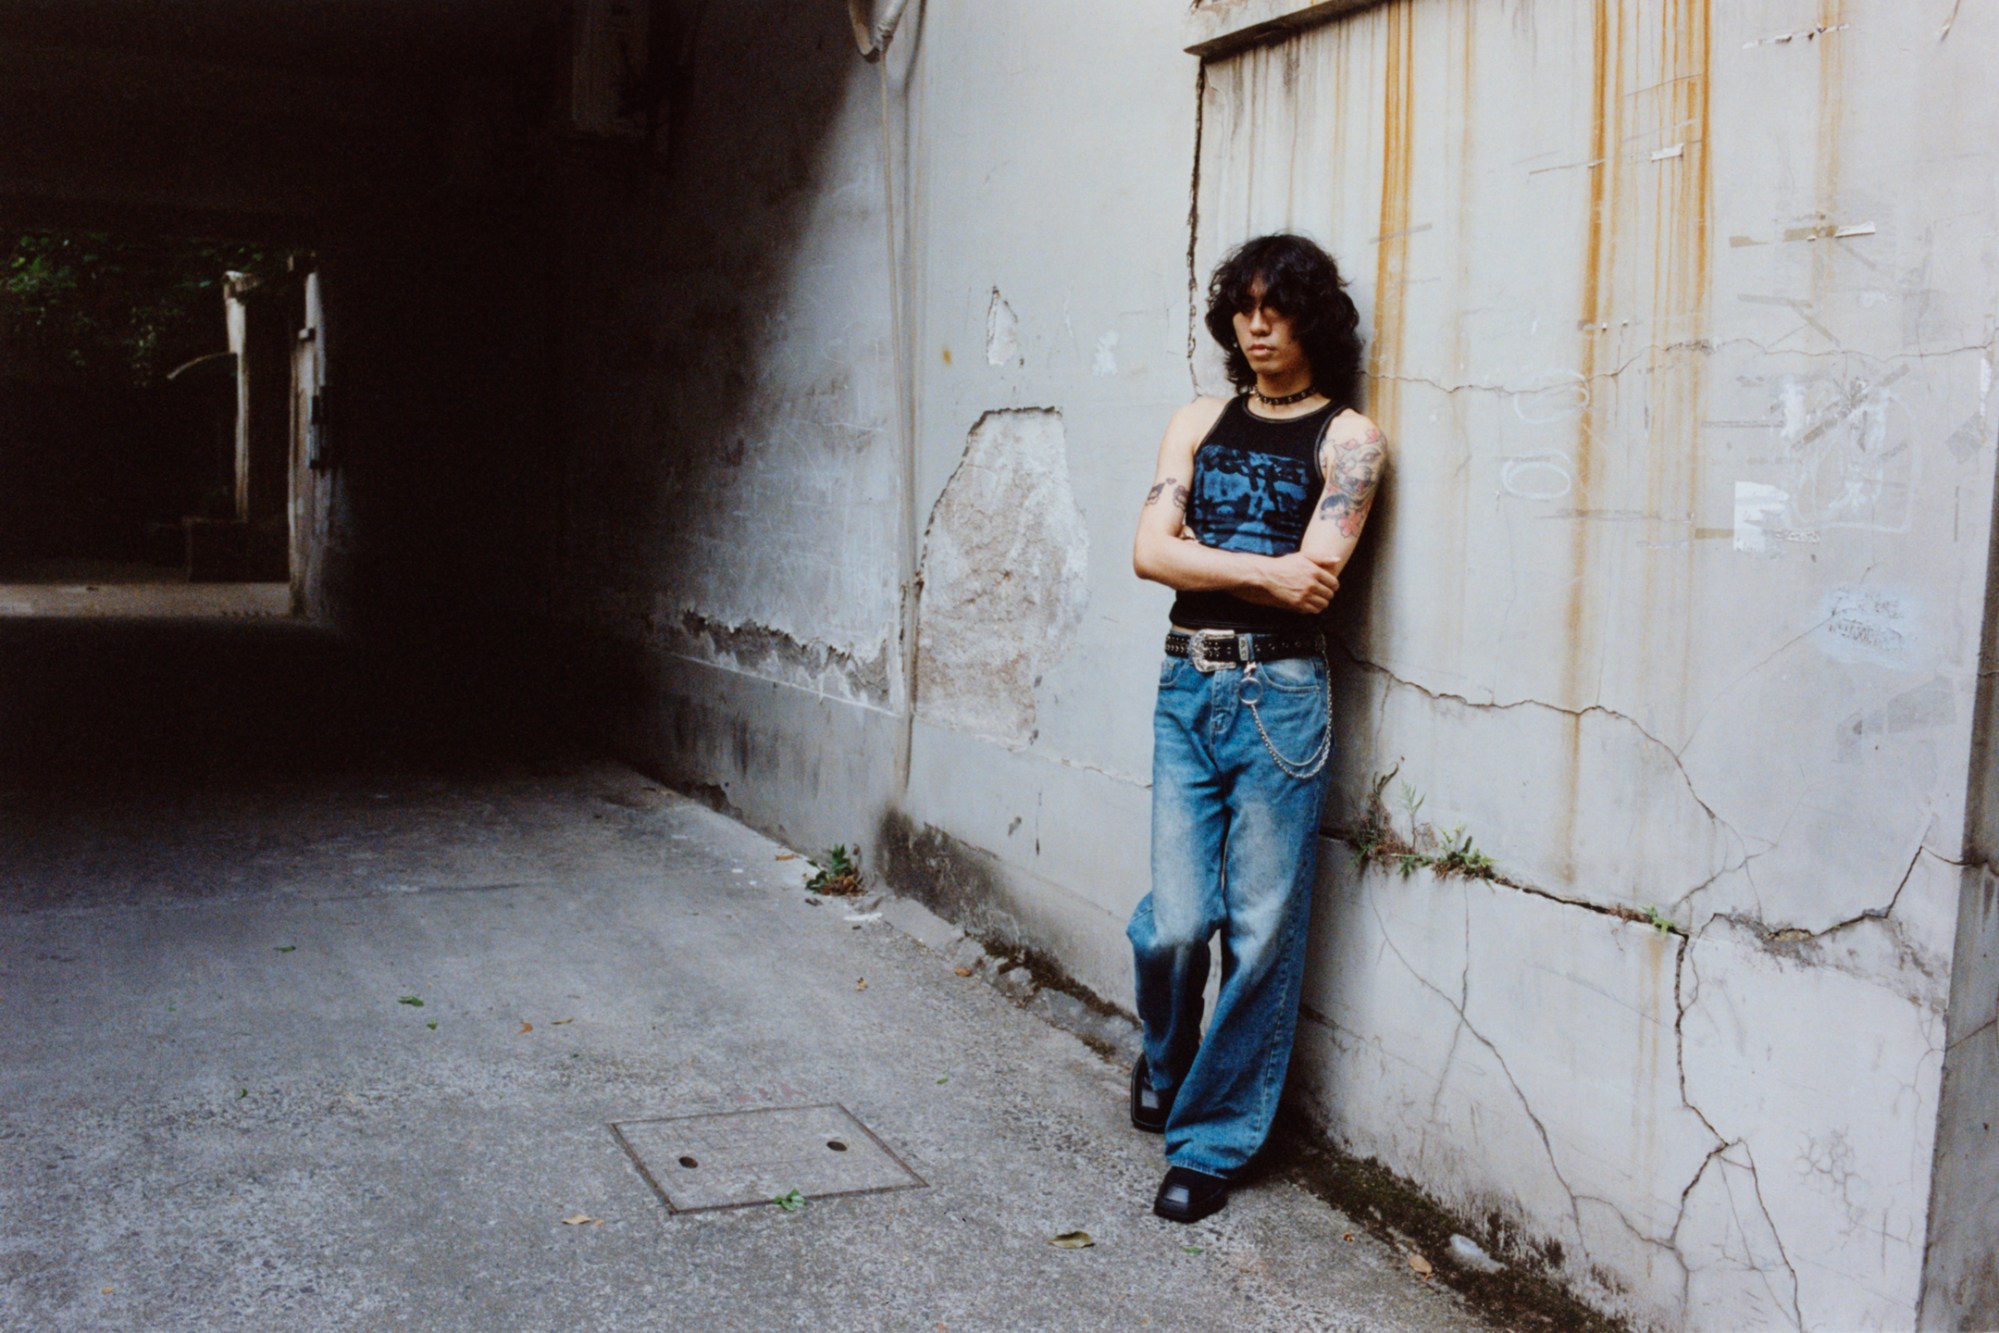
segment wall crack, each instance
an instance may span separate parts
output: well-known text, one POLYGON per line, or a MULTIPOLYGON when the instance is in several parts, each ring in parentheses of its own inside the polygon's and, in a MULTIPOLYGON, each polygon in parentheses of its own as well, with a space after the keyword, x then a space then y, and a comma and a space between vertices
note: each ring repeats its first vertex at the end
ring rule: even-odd
POLYGON ((1732 838, 1743 853, 1743 865, 1757 853, 1748 852, 1748 840, 1700 795, 1678 752, 1629 715, 1601 704, 1592 704, 1577 710, 1535 699, 1522 699, 1503 702, 1496 700, 1475 700, 1463 695, 1433 689, 1401 676, 1382 664, 1365 659, 1342 641, 1341 648, 1351 662, 1365 670, 1376 672, 1395 684, 1415 691, 1434 701, 1448 702, 1483 711, 1510 711, 1520 709, 1539 709, 1580 720, 1594 713, 1624 723, 1670 759, 1688 794, 1714 825, 1732 838))

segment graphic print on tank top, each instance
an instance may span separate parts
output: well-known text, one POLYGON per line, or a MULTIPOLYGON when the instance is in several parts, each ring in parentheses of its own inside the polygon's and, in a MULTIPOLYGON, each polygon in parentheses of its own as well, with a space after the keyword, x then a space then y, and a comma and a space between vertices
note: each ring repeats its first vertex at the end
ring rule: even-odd
POLYGON ((1202 545, 1268 556, 1286 554, 1298 550, 1307 521, 1315 481, 1311 465, 1301 459, 1212 442, 1198 452, 1188 513, 1191 525, 1202 545))
MULTIPOLYGON (((1326 426, 1339 409, 1332 404, 1298 417, 1270 419, 1251 416, 1242 397, 1229 402, 1195 453, 1185 522, 1202 546, 1263 556, 1285 555, 1299 549, 1323 480, 1318 469, 1318 445, 1326 426)), ((1209 628, 1259 632, 1308 632, 1316 627, 1316 616, 1247 601, 1226 590, 1181 590, 1172 605, 1172 623, 1185 628, 1209 628)))

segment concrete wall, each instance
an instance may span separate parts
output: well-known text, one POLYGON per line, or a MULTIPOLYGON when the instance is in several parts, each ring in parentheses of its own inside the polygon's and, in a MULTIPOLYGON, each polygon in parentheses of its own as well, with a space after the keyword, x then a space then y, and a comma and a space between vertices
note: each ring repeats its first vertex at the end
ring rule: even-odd
POLYGON ((1123 920, 1146 886, 1150 689, 1169 593, 1132 579, 1126 552, 1160 428, 1214 365, 1193 334, 1193 287, 1227 244, 1278 225, 1312 231, 1341 259, 1371 328, 1371 409, 1398 449, 1392 482, 1335 613, 1341 745, 1328 829, 1348 826, 1388 770, 1424 802, 1397 822, 1466 828, 1505 882, 1359 873, 1344 842, 1326 840, 1295 1091, 1333 1139, 1414 1179, 1516 1260, 1546 1265, 1596 1304, 1656 1327, 1893 1327, 1922 1316, 1938 1325, 1990 1307, 1992 1259, 1976 1108, 1991 1086, 1991 930, 1958 918, 1986 890, 1966 839, 1993 496, 1992 348, 1996 298, 1989 14, 1953 8, 1739 0, 1604 4, 1395 0, 1197 63, 1181 47, 1249 20, 1340 5, 1042 6, 998 0, 913 15, 884 73, 857 60, 836 7, 814 18, 747 5, 692 32, 669 161, 651 174, 571 168, 563 360, 567 454, 557 610, 618 744, 800 845, 861 841, 873 863, 973 927, 1050 953, 1106 997, 1129 1002, 1123 920))
POLYGON ((816 842, 862 840, 895 790, 901 680, 902 442, 896 425, 882 101, 871 71, 860 69, 843 12, 769 3, 728 6, 670 39, 691 49, 660 156, 576 149, 564 166, 563 431, 569 442, 557 553, 564 592, 551 604, 568 669, 613 739, 766 826, 816 842))
POLYGON ((1918 1298, 1963 836, 1991 493, 1992 179, 1961 164, 1983 152, 1966 104, 1991 110, 1971 24, 1939 41, 1942 12, 1795 4, 1477 5, 1436 1, 1379 7, 1209 68, 1197 261, 1246 232, 1299 224, 1341 245, 1372 324, 1372 412, 1400 447, 1393 506, 1373 536, 1373 580, 1342 637, 1353 664, 1340 795, 1350 810, 1389 768, 1424 794, 1423 821, 1466 828, 1522 889, 1345 875, 1308 1000, 1326 1038, 1305 1067, 1336 1137, 1423 1182, 1450 1203, 1561 1247, 1560 1268, 1592 1300, 1661 1323, 1894 1327, 1912 1322, 1918 1298), (1671 937, 1614 913, 1670 917, 1671 937))

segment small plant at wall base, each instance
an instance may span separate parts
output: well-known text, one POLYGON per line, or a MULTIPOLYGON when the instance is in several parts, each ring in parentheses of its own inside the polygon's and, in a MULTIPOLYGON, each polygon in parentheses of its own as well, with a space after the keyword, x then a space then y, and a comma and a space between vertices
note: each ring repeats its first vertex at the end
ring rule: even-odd
POLYGON ((860 849, 857 845, 850 850, 844 843, 823 851, 820 859, 811 862, 815 872, 805 883, 807 891, 834 896, 854 896, 862 891, 862 878, 859 862, 860 849))
POLYGON ((1362 868, 1371 862, 1395 869, 1405 879, 1422 868, 1444 877, 1457 875, 1484 880, 1499 879, 1497 868, 1487 853, 1478 849, 1462 824, 1443 834, 1416 819, 1426 799, 1412 783, 1401 782, 1398 797, 1408 823, 1407 836, 1398 830, 1382 796, 1400 766, 1373 781, 1365 810, 1359 821, 1344 836, 1354 849, 1362 868))

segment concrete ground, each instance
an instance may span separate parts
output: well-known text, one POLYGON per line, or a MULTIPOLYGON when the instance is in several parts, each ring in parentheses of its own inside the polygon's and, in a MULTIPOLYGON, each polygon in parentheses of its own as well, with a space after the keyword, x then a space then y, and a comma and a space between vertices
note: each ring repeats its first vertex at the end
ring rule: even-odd
POLYGON ((102 561, 44 561, 28 567, 0 569, 0 616, 73 617, 284 617, 291 613, 291 589, 288 583, 191 583, 182 575, 159 567, 102 561))
POLYGON ((363 771, 171 785, 101 773, 84 783, 18 782, 0 790, 0 990, 0 1327, 11 1329, 1462 1329, 1482 1326, 1451 1293, 1417 1278, 1403 1257, 1289 1182, 1266 1176, 1209 1221, 1183 1228, 1150 1216, 1160 1143, 1125 1123, 1124 1069, 984 979, 990 969, 918 941, 936 926, 891 900, 879 920, 837 898, 812 904, 787 850, 616 765, 551 760, 426 773, 363 771), (670 1213, 608 1129, 614 1121, 829 1102, 843 1104, 927 1183, 921 1188, 716 1212, 670 1213), (1092 1248, 1057 1248, 1053 1235, 1087 1230, 1092 1248))

